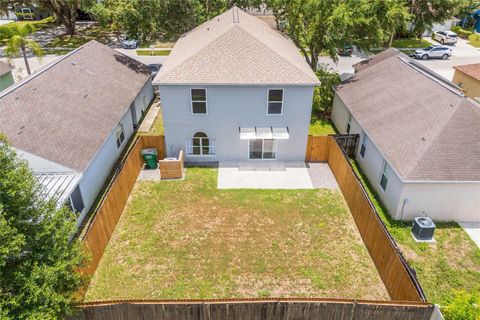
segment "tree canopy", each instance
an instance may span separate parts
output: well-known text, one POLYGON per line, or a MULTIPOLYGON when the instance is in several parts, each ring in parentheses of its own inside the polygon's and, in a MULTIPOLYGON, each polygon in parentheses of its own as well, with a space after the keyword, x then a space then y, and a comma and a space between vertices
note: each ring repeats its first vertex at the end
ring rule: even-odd
POLYGON ((419 38, 425 30, 432 28, 433 24, 437 23, 441 23, 455 14, 455 8, 459 6, 462 0, 407 0, 409 11, 413 17, 411 27, 411 31, 419 38))
POLYGON ((0 319, 57 319, 71 310, 73 296, 83 282, 79 273, 75 272, 84 262, 83 251, 80 244, 77 240, 68 241, 76 229, 74 214, 66 208, 57 208, 55 201, 44 201, 39 191, 39 185, 25 161, 20 160, 13 149, 2 135, 0 138, 0 206, 0 274, 0 319))

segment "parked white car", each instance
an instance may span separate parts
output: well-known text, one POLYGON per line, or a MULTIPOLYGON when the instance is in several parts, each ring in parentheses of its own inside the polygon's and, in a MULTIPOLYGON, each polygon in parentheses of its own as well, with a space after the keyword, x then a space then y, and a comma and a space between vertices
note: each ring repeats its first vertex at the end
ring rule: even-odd
POLYGON ((438 31, 434 33, 433 38, 435 40, 441 43, 442 44, 456 44, 457 42, 457 34, 451 31, 438 31))
POLYGON ((413 55, 416 58, 426 60, 432 58, 440 58, 444 60, 445 60, 452 56, 452 48, 445 46, 437 45, 433 45, 423 49, 416 50, 413 55))

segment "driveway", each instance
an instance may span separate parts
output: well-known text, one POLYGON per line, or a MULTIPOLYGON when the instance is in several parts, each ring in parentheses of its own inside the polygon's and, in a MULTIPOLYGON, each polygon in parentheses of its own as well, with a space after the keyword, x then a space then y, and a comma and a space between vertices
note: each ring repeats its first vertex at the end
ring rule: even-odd
MULTIPOLYGON (((455 66, 476 63, 480 63, 480 48, 476 48, 468 44, 468 41, 460 38, 459 37, 458 42, 455 46, 452 46, 452 57, 447 60, 435 59, 427 60, 425 61, 421 60, 417 60, 422 64, 427 67, 439 74, 445 78, 451 81, 453 78, 454 71, 453 67, 455 66)), ((434 44, 439 44, 438 42, 434 41, 430 38, 423 38, 428 41, 434 44)))
MULTIPOLYGON (((421 60, 416 60, 419 62, 445 78, 451 81, 453 77, 454 71, 453 66, 475 63, 480 63, 480 48, 476 48, 468 44, 468 41, 459 38, 458 43, 454 46, 452 48, 453 53, 451 58, 447 60, 433 59, 425 61, 421 60)), ((333 60, 327 57, 319 57, 319 64, 324 64, 338 72, 343 80, 354 73, 353 65, 369 57, 365 54, 357 51, 350 57, 339 57, 337 63, 334 63, 333 60)), ((438 45, 439 43, 431 39, 426 37, 425 40, 438 45)))

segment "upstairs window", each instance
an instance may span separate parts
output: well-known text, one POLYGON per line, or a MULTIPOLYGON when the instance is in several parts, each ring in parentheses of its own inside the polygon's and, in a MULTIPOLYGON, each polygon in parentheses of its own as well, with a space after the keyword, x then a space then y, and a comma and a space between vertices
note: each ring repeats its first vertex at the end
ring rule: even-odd
POLYGON ((267 114, 270 115, 281 115, 283 111, 283 96, 284 92, 283 89, 269 89, 268 94, 268 99, 267 114))
POLYGON ((206 89, 191 89, 191 100, 192 114, 207 114, 207 96, 206 89))
POLYGON ((382 173, 380 181, 380 185, 383 190, 386 191, 387 186, 390 173, 391 169, 387 162, 384 160, 383 166, 382 173))
POLYGON ((116 126, 115 131, 116 143, 118 148, 120 147, 125 139, 124 131, 123 127, 123 123, 120 123, 116 126))
POLYGON ((368 142, 369 139, 365 132, 364 131, 363 136, 360 152, 361 157, 364 158, 366 150, 366 149, 368 142))

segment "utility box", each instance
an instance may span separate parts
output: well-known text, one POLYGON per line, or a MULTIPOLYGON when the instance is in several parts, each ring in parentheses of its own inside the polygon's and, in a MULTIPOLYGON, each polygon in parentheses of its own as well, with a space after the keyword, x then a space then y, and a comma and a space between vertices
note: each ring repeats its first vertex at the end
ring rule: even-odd
POLYGON ((148 148, 146 149, 142 149, 141 153, 142 157, 143 158, 147 169, 156 169, 158 164, 158 157, 157 159, 158 154, 157 150, 154 148, 148 148))
POLYGON ((433 238, 434 232, 436 227, 434 223, 430 218, 426 217, 415 217, 413 222, 412 233, 415 238, 416 239, 422 241, 429 241, 433 240, 433 238))

